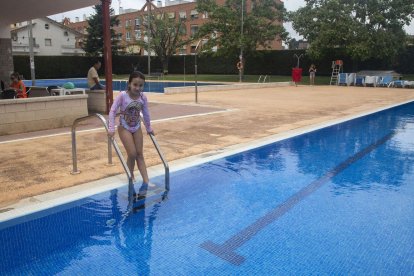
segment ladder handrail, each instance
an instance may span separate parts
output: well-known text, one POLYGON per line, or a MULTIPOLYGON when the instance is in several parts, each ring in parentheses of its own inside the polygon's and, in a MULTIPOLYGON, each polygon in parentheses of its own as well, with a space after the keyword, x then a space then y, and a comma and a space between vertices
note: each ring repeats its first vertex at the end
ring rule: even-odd
POLYGON ((265 83, 268 76, 269 75, 265 75, 264 80, 263 78, 263 83, 265 83))
POLYGON ((260 75, 258 81, 256 82, 260 83, 260 81, 263 75, 260 75))
MULTIPOLYGON (((108 126, 105 118, 100 114, 96 113, 91 115, 75 119, 72 126, 72 149, 73 169, 72 174, 76 174, 81 172, 77 168, 77 161, 76 138, 76 128, 79 122, 87 120, 91 118, 95 117, 99 118, 105 127, 106 133, 108 133, 108 126)), ((112 165, 112 152, 111 143, 115 150, 128 177, 129 184, 132 184, 132 180, 131 173, 127 165, 120 149, 119 148, 118 144, 114 138, 108 138, 108 163, 112 165)), ((150 137, 157 151, 164 166, 165 172, 165 190, 168 192, 170 188, 169 185, 169 166, 153 134, 149 134, 150 137)))
MULTIPOLYGON (((81 172, 77 168, 77 158, 76 137, 76 128, 79 122, 87 120, 96 117, 101 120, 104 126, 107 134, 108 132, 108 126, 105 118, 100 114, 98 113, 75 119, 72 125, 72 155, 73 167, 72 174, 77 174, 81 172)), ((129 183, 132 184, 132 179, 131 174, 123 156, 115 139, 108 137, 108 163, 112 165, 112 153, 111 142, 114 148, 127 175, 129 183)))
POLYGON ((163 163, 165 171, 165 190, 168 191, 169 191, 170 187, 169 186, 169 166, 161 150, 157 141, 156 140, 154 135, 153 134, 149 134, 150 137, 159 155, 161 160, 163 163))
MULTIPOLYGON (((165 174, 165 190, 168 192, 170 188, 169 185, 169 166, 163 154, 155 137, 155 135, 150 133, 149 135, 153 143, 164 166, 165 174)), ((140 116, 142 121, 145 122, 143 117, 141 116, 140 116)))

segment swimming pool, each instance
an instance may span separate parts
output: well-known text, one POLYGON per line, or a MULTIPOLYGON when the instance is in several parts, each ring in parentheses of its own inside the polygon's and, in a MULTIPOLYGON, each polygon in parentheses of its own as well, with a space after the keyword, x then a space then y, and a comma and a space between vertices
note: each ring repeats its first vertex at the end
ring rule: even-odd
MULTIPOLYGON (((0 225, 0 270, 3 274, 18 275, 48 275, 52 274, 73 275, 239 275, 334 274, 405 275, 414 273, 414 102, 233 155, 172 173, 169 200, 156 202, 144 210, 128 213, 127 188, 110 191, 57 208, 17 219, 0 225)), ((152 179, 157 183, 162 183, 163 176, 152 179)))
MULTIPOLYGON (((146 81, 144 88, 144 92, 148 92, 163 93, 165 88, 170 87, 178 87, 193 86, 196 84, 193 82, 182 82, 146 81)), ((36 86, 46 87, 51 86, 61 86, 68 82, 72 82, 76 88, 88 88, 87 81, 85 78, 74 78, 72 79, 40 79, 35 82, 36 86)), ((127 80, 113 80, 113 90, 127 90, 127 80)), ((197 84, 201 86, 210 85, 219 85, 222 83, 212 83, 198 82, 197 84)), ((31 86, 31 80, 24 80, 25 86, 31 86)), ((100 82, 105 85, 106 82, 103 80, 100 82)))

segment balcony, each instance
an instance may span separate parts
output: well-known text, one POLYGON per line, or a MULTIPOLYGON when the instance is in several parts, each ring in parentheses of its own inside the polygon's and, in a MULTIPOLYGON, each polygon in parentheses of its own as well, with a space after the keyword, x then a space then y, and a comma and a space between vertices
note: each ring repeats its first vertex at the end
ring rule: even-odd
MULTIPOLYGON (((12 43, 12 50, 13 54, 23 54, 27 53, 27 55, 30 51, 29 44, 12 43)), ((33 47, 33 51, 34 53, 38 53, 39 51, 39 44, 34 44, 33 47)))
POLYGON ((62 45, 61 48, 61 53, 64 55, 84 55, 85 53, 85 51, 81 48, 77 47, 74 45, 62 45))

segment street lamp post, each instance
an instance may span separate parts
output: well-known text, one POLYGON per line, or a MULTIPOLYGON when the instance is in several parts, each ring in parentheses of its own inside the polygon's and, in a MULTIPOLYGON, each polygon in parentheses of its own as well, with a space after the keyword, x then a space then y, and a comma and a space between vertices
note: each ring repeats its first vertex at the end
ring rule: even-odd
POLYGON ((151 36, 150 31, 151 25, 150 27, 151 17, 151 1, 154 1, 152 0, 145 0, 147 1, 148 19, 148 25, 147 36, 148 46, 147 50, 148 58, 148 77, 150 74, 151 65, 150 54, 150 34, 151 36))
POLYGON ((198 70, 197 72, 198 67, 197 62, 197 51, 201 42, 203 41, 201 40, 199 40, 195 48, 195 103, 198 103, 198 89, 197 76, 198 70))
POLYGON ((32 28, 33 24, 32 25, 32 20, 29 20, 28 23, 29 29, 28 27, 29 39, 29 50, 30 64, 31 76, 32 86, 36 85, 35 84, 35 71, 34 52, 34 45, 32 28))
POLYGON ((240 60, 241 68, 239 71, 239 82, 242 82, 243 73, 244 69, 243 52, 243 38, 244 12, 244 0, 242 0, 241 7, 241 29, 240 46, 240 54, 239 58, 240 60))

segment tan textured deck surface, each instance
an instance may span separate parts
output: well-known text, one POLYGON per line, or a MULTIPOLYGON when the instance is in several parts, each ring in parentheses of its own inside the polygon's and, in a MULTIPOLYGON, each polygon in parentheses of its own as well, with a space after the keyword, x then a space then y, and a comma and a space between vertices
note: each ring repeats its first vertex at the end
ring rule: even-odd
MULTIPOLYGON (((231 108, 232 111, 158 122, 153 124, 160 145, 169 161, 243 142, 249 141, 289 130, 367 111, 392 104, 414 99, 414 89, 313 86, 286 87, 199 93, 199 107, 194 107, 194 94, 158 95, 148 95, 151 105, 152 117, 157 119, 231 108), (179 105, 163 105, 162 103, 179 105)), ((4 143, 0 143, 0 207, 5 207, 21 199, 51 191, 123 173, 122 167, 114 155, 115 166, 106 166, 106 137, 104 131, 82 132, 78 136, 78 166, 83 173, 71 176, 72 161, 71 156, 71 137, 67 134, 57 136, 4 143)), ((147 136, 144 150, 148 167, 161 162, 147 136)), ((16 138, 33 137, 33 132, 16 137, 1 137, 0 142, 16 138)), ((52 134, 53 130, 46 133, 52 134)))

